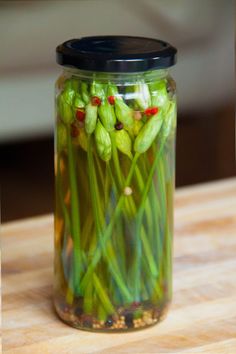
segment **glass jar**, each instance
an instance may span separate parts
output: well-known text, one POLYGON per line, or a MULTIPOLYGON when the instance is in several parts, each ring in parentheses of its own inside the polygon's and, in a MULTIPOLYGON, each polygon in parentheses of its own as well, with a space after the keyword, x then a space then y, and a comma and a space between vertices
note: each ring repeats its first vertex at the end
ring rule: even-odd
POLYGON ((57 47, 57 61, 65 68, 56 83, 55 175, 56 198, 55 215, 55 261, 54 302, 57 313, 62 320, 77 328, 98 331, 121 331, 134 330, 155 324, 162 319, 171 300, 172 284, 173 193, 174 189, 176 110, 175 84, 169 73, 169 67, 175 63, 176 49, 164 42, 157 40, 137 37, 115 36, 87 37, 77 40, 70 40, 57 47))

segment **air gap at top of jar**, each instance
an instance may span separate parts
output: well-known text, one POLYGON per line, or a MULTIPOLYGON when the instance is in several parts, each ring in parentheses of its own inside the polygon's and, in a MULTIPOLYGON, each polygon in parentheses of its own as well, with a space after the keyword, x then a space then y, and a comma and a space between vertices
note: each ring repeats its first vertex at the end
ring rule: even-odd
POLYGON ((174 189, 176 111, 175 83, 169 74, 169 67, 176 63, 176 49, 167 43, 156 39, 122 36, 100 36, 70 40, 57 47, 57 62, 63 66, 63 72, 56 84, 55 173, 56 199, 55 214, 55 251, 54 304, 59 317, 65 322, 77 328, 98 331, 124 331, 140 329, 154 324, 162 319, 171 300, 172 284, 173 193, 174 189))

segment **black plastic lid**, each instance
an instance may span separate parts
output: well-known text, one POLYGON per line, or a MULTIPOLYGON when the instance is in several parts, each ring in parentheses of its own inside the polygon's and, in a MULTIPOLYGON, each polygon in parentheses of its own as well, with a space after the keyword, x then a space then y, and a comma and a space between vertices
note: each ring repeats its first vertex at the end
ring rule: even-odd
POLYGON ((172 46, 169 43, 156 39, 142 37, 124 36, 94 36, 92 37, 85 37, 78 39, 72 39, 65 42, 56 48, 56 57, 57 63, 64 66, 77 68, 83 70, 106 72, 138 72, 156 69, 168 68, 176 63, 176 58, 177 50, 172 46))

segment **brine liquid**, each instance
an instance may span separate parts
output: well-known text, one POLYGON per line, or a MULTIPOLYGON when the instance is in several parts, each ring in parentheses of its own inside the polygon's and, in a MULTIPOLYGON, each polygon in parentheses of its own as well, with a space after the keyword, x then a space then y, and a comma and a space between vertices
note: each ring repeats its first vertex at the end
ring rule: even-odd
POLYGON ((139 156, 134 167, 130 158, 116 150, 112 152, 112 159, 108 162, 102 161, 97 154, 93 139, 83 148, 77 143, 77 139, 69 136, 68 148, 56 153, 55 159, 56 183, 55 242, 55 269, 54 300, 57 313, 67 323, 78 328, 100 331, 118 331, 136 329, 154 324, 162 318, 171 299, 173 212, 174 162, 174 136, 169 136, 162 147, 158 140, 144 153, 139 156), (158 153, 158 157, 151 181, 149 176, 158 153), (131 168, 134 169, 128 185, 125 184, 131 168))

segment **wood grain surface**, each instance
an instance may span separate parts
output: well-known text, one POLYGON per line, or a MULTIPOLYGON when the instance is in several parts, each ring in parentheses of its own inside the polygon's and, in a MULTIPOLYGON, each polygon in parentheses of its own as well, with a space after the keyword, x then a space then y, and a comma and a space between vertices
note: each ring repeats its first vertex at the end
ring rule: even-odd
POLYGON ((189 353, 236 354, 236 178, 218 182, 180 189, 176 192, 175 213, 174 272, 174 298, 167 317, 162 323, 151 328, 131 333, 117 334, 99 334, 86 332, 74 329, 64 324, 56 317, 52 305, 53 249, 53 221, 52 216, 33 218, 3 225, 2 230, 2 315, 3 337, 3 354, 48 354, 105 353, 109 354, 118 353, 189 353))

